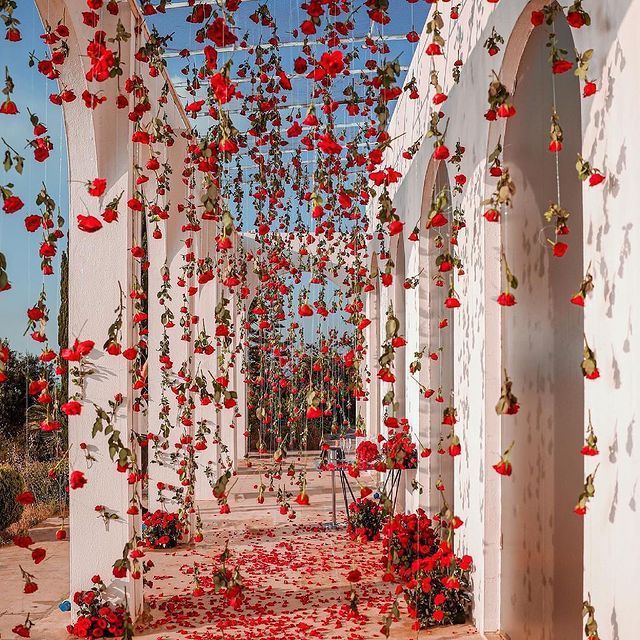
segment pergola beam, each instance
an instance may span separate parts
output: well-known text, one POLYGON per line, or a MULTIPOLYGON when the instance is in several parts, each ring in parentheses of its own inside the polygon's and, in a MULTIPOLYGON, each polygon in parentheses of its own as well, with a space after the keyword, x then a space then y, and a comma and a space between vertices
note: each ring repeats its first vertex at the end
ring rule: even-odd
MULTIPOLYGON (((344 76, 345 79, 358 74, 362 74, 371 75, 375 73, 375 70, 362 68, 360 69, 351 69, 349 75, 344 76)), ((235 77, 230 79, 231 84, 243 84, 250 83, 253 78, 242 77, 244 78, 235 77)), ((312 80, 304 74, 294 74, 289 77, 289 80, 296 80, 301 79, 312 80)), ((180 82, 173 84, 176 89, 188 88, 188 82, 180 82)), ((401 66, 400 71, 406 71, 410 68, 407 66, 401 66)))
MULTIPOLYGON (((314 107, 321 108, 323 105, 319 103, 310 103, 297 103, 276 105, 275 108, 280 109, 296 109, 294 108, 303 109, 307 109, 313 106, 314 107)), ((244 109, 240 108, 234 108, 232 109, 225 110, 226 113, 231 114, 243 114, 244 109)), ((197 118, 211 117, 205 113, 196 115, 197 118)), ((397 101, 397 98, 392 98, 386 102, 393 102, 397 101)), ((347 104, 347 101, 338 101, 338 104, 347 104)), ((358 100, 357 105, 365 101, 362 100, 358 100)), ((245 113, 250 113, 250 110, 245 113)))
MULTIPOLYGON (((341 39, 341 44, 348 44, 363 43, 370 39, 381 39, 385 41, 397 41, 406 40, 406 34, 393 34, 389 35, 375 34, 367 34, 366 36, 347 38, 341 39)), ((216 47, 217 53, 229 53, 246 52, 252 49, 260 48, 264 50, 274 48, 270 43, 261 43, 257 44, 250 44, 245 47, 227 46, 229 47, 216 47)), ((296 48, 308 46, 327 46, 326 43, 320 40, 309 41, 301 40, 283 42, 278 44, 278 48, 296 48)), ((174 52, 169 52, 162 54, 165 59, 182 57, 179 51, 174 52)), ((194 50, 188 49, 189 55, 184 57, 200 56, 204 56, 204 50, 194 50)))
MULTIPOLYGON (((180 1, 167 4, 165 7, 166 10, 173 9, 188 8, 192 8, 189 2, 180 1)), ((206 5, 219 6, 219 2, 216 0, 198 0, 197 4, 202 5, 206 5)), ((246 3, 252 2, 256 2, 259 0, 242 0, 246 3)))

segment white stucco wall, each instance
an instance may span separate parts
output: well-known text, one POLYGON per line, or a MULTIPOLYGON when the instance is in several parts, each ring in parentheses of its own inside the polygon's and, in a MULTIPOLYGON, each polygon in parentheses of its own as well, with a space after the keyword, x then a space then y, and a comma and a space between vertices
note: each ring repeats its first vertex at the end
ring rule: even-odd
MULTIPOLYGON (((434 61, 448 99, 441 108, 450 119, 446 142, 451 150, 458 138, 466 148, 461 170, 469 179, 460 201, 468 225, 460 235, 458 249, 467 274, 455 280, 462 307, 453 311, 455 396, 463 454, 455 460, 455 511, 466 522, 457 539, 460 547, 474 556, 475 620, 481 630, 505 629, 514 638, 558 638, 561 611, 553 611, 554 586, 563 582, 552 573, 563 570, 558 557, 571 548, 571 541, 552 537, 553 520, 562 521, 556 504, 522 505, 524 510, 545 508, 550 512, 522 543, 522 582, 501 597, 501 575, 507 576, 517 558, 500 551, 502 540, 514 531, 501 513, 502 487, 517 485, 518 474, 529 474, 526 460, 514 455, 514 477, 502 478, 491 469, 514 432, 495 415, 507 345, 512 344, 508 357, 515 369, 523 366, 513 348, 523 345, 504 341, 502 315, 516 318, 520 307, 503 310, 495 300, 500 291, 500 228, 483 220, 480 202, 491 193, 496 180, 486 178, 486 158, 505 127, 502 121, 490 125, 484 118, 491 71, 495 70, 511 91, 529 33, 531 9, 540 9, 544 2, 523 0, 493 4, 476 0, 464 3, 456 23, 445 17, 446 55, 434 61), (541 622, 535 627, 510 615, 513 606, 506 596, 525 599, 527 586, 537 592, 529 602, 541 622), (543 586, 535 587, 526 581, 527 563, 535 551, 551 572, 543 586), (493 26, 507 41, 500 54, 490 58, 482 46, 493 26), (451 63, 459 56, 464 62, 460 85, 451 83, 451 63), (534 546, 545 539, 551 544, 537 553, 534 546)), ((584 476, 600 463, 596 479, 596 495, 584 520, 583 597, 590 591, 603 640, 631 638, 636 636, 635 610, 639 592, 630 585, 640 569, 640 555, 635 544, 640 527, 636 498, 640 469, 640 454, 634 433, 640 402, 638 378, 634 365, 640 353, 632 328, 640 319, 640 307, 634 299, 640 272, 640 238, 634 213, 638 195, 639 158, 633 151, 640 139, 634 113, 640 91, 640 57, 633 35, 640 18, 640 3, 633 0, 610 3, 585 3, 594 24, 572 32, 577 50, 595 49, 589 76, 598 82, 598 94, 581 102, 582 155, 609 176, 603 188, 582 186, 583 247, 582 274, 591 263, 596 287, 584 310, 584 330, 598 358, 601 379, 584 382, 584 411, 565 386, 546 391, 557 405, 574 406, 585 426, 590 409, 601 452, 599 458, 582 460, 577 449, 571 462, 584 465, 584 476)), ((391 139, 398 137, 385 161, 405 174, 394 195, 394 205, 404 221, 407 236, 423 215, 423 191, 430 193, 435 175, 431 158, 432 146, 427 138, 412 162, 399 155, 406 146, 427 131, 432 95, 429 85, 430 59, 423 53, 430 39, 424 33, 407 77, 416 76, 422 98, 412 102, 405 93, 398 102, 390 128, 391 139)), ((553 483, 543 490, 541 477, 556 473, 556 485, 564 480, 562 460, 552 461, 565 436, 552 411, 547 428, 558 436, 539 447, 530 421, 515 435, 516 447, 532 453, 547 470, 530 478, 533 492, 543 491, 554 500, 553 483)), ((440 310, 426 309, 416 289, 406 294, 407 358, 420 343, 419 328, 440 315, 440 310)), ((406 407, 411 424, 423 434, 428 416, 415 384, 408 380, 406 407)), ((406 275, 428 266, 418 243, 406 244, 406 275)), ((519 112, 509 125, 526 130, 534 126, 516 89, 514 103, 519 112)), ((562 637, 581 637, 580 600, 569 615, 571 631, 562 630, 562 637)), ((520 211, 516 205, 512 216, 531 216, 531 229, 518 232, 537 236, 543 211, 520 211)), ((532 143, 548 144, 548 125, 530 133, 532 143)), ((434 455, 421 463, 419 478, 431 479, 434 455)), ((579 242, 580 225, 574 222, 570 244, 579 242)), ((578 368, 582 356, 579 351, 567 366, 578 368)), ((382 289, 382 310, 393 294, 382 289)), ((536 95, 523 90, 519 93, 531 101, 536 95)), ((536 266, 547 257, 530 256, 536 266)), ((523 390, 523 401, 537 394, 523 390)), ((549 103, 539 104, 548 118, 549 103)), ((566 314, 576 312, 566 300, 566 314)), ((573 128, 564 121, 567 135, 573 128)), ((522 408, 535 418, 531 407, 522 408)), ((527 256, 518 257, 524 267, 527 256)), ((548 289, 539 293, 546 300, 548 289)))

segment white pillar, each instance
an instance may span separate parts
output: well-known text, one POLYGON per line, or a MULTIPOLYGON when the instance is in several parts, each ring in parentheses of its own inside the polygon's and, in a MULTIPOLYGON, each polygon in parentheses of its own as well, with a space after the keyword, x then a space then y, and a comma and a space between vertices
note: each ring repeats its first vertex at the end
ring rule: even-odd
MULTIPOLYGON (((166 196, 169 206, 169 219, 159 223, 163 238, 155 240, 152 236, 152 229, 148 229, 149 261, 149 394, 149 432, 157 437, 157 442, 149 444, 149 510, 154 511, 160 507, 172 511, 178 511, 182 500, 174 500, 172 491, 158 491, 157 486, 159 482, 165 485, 179 486, 180 482, 177 474, 179 459, 170 459, 177 451, 176 447, 183 435, 192 436, 195 427, 180 423, 180 417, 184 411, 172 389, 186 381, 178 375, 182 368, 192 377, 193 346, 195 338, 193 325, 186 327, 180 326, 180 320, 184 317, 180 310, 184 305, 192 316, 196 310, 193 296, 188 296, 188 288, 193 285, 194 278, 186 278, 183 288, 177 285, 183 267, 185 254, 196 249, 185 245, 188 236, 181 231, 183 218, 176 207, 185 202, 188 192, 178 168, 182 166, 186 151, 186 141, 176 131, 176 140, 173 146, 167 148, 165 160, 174 168, 166 196), (161 305, 157 297, 165 267, 169 270, 171 301, 161 305), (168 339, 172 367, 167 369, 160 360, 160 347, 165 331, 168 339), (174 327, 164 329, 160 315, 168 308, 174 313, 174 327), (171 427, 166 438, 161 432, 162 422, 160 415, 167 405, 169 409, 167 416, 171 427), (183 340, 184 335, 189 335, 191 340, 183 340), (184 304, 185 293, 188 300, 184 304)), ((184 394, 189 404, 191 395, 185 387, 184 394)), ((191 419, 195 425, 195 414, 191 419)))
MULTIPOLYGON (((214 311, 219 298, 218 289, 218 282, 217 278, 201 286, 197 295, 196 308, 200 320, 199 329, 205 327, 214 348, 213 354, 195 354, 194 361, 195 368, 207 381, 207 388, 211 391, 211 374, 215 377, 217 369, 216 361, 218 356, 216 347, 215 328, 216 328, 214 311)), ((205 426, 212 431, 205 437, 206 449, 197 452, 196 459, 198 467, 196 473, 196 500, 212 500, 212 495, 210 482, 206 472, 208 467, 215 475, 218 471, 217 463, 219 452, 219 448, 215 441, 216 412, 213 401, 209 404, 204 405, 196 398, 196 418, 198 422, 205 421, 205 426)), ((207 247, 213 246, 215 235, 215 222, 204 222, 200 233, 202 241, 200 252, 203 258, 207 247)))
MULTIPOLYGON (((122 579, 113 578, 113 565, 118 558, 128 559, 127 546, 140 532, 140 515, 128 515, 127 510, 139 483, 129 485, 127 472, 119 472, 109 454, 108 437, 103 433, 91 434, 96 415, 93 404, 110 413, 109 403, 119 392, 124 397, 110 424, 120 433, 121 444, 131 450, 134 463, 139 461, 139 448, 131 441, 138 417, 132 409, 135 393, 131 386, 131 363, 121 356, 109 356, 102 347, 120 301, 119 283, 125 292, 122 331, 123 348, 135 344, 137 338, 132 321, 132 302, 128 294, 137 267, 128 249, 139 234, 138 220, 125 206, 131 190, 131 126, 126 111, 115 107, 116 82, 105 82, 101 88, 107 101, 94 111, 87 109, 80 96, 86 87, 84 46, 94 33, 82 23, 81 14, 61 1, 37 2, 43 20, 54 25, 63 18, 70 31, 68 42, 70 54, 61 70, 60 84, 76 92, 78 99, 63 106, 68 147, 70 204, 69 241, 70 280, 69 285, 69 339, 93 340, 96 346, 86 358, 87 372, 82 386, 70 383, 70 394, 78 394, 83 400, 82 415, 69 418, 69 462, 71 471, 83 472, 87 481, 84 487, 70 490, 70 593, 90 588, 92 576, 99 574, 107 585, 112 596, 122 601, 126 596, 133 618, 142 608, 142 579, 133 579, 130 573, 122 579), (104 226, 99 232, 92 234, 79 231, 75 217, 79 213, 99 217, 104 205, 123 191, 118 221, 104 226), (107 191, 101 199, 87 196, 86 183, 98 177, 107 179, 107 191), (96 513, 97 504, 118 516, 106 524, 96 513)), ((119 18, 129 32, 133 32, 135 20, 128 6, 122 5, 119 18)), ((123 65, 131 67, 133 42, 122 50, 123 65)), ((117 20, 105 14, 102 27, 109 32, 115 31, 117 20)))
MULTIPOLYGON (((243 460, 248 452, 248 419, 247 410, 245 376, 242 372, 242 365, 244 361, 246 352, 244 346, 238 354, 234 371, 234 377, 235 379, 234 388, 237 394, 237 414, 235 418, 236 446, 236 469, 241 460, 243 460)), ((236 329, 238 329, 238 323, 236 323, 236 329)))

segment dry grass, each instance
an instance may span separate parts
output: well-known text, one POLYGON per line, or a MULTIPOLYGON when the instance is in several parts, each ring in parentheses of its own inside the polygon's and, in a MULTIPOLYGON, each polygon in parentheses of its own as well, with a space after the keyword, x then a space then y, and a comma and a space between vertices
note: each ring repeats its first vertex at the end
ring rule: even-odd
POLYGON ((60 505, 56 502, 37 502, 37 503, 25 506, 20 520, 9 527, 5 530, 0 532, 0 544, 6 544, 11 542, 12 538, 16 535, 27 531, 36 525, 53 516, 60 515, 60 505))

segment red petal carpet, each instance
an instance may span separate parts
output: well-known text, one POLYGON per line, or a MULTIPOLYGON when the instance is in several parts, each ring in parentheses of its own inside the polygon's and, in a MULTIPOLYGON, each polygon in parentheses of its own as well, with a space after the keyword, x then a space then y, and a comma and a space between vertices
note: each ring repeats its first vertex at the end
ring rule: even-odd
MULTIPOLYGON (((181 548, 174 552, 150 553, 155 565, 149 575, 154 584, 149 591, 149 620, 141 629, 142 637, 151 640, 165 640, 181 638, 188 640, 235 640, 251 638, 255 640, 304 640, 308 638, 362 640, 378 637, 384 612, 393 601, 393 586, 381 581, 379 544, 362 545, 348 540, 343 529, 327 530, 321 524, 331 520, 330 474, 319 475, 309 470, 310 505, 297 508, 297 518, 292 521, 279 513, 272 494, 268 494, 264 504, 257 504, 253 486, 258 476, 244 470, 240 475, 229 515, 218 515, 216 502, 201 503, 201 511, 205 526, 205 541, 194 548, 181 548), (223 595, 214 593, 213 575, 218 565, 217 559, 228 541, 230 552, 227 568, 238 566, 244 580, 246 598, 238 611, 228 605, 223 595), (361 571, 363 580, 354 586, 359 598, 358 616, 350 611, 348 596, 350 586, 346 577, 353 567, 361 571), (199 597, 192 596, 195 569, 205 594, 199 597)), ((447 638, 478 637, 470 625, 420 633, 419 637, 447 638)), ((416 638, 417 634, 406 620, 392 626, 392 638, 416 638)), ((340 510, 341 494, 337 503, 340 510)))

